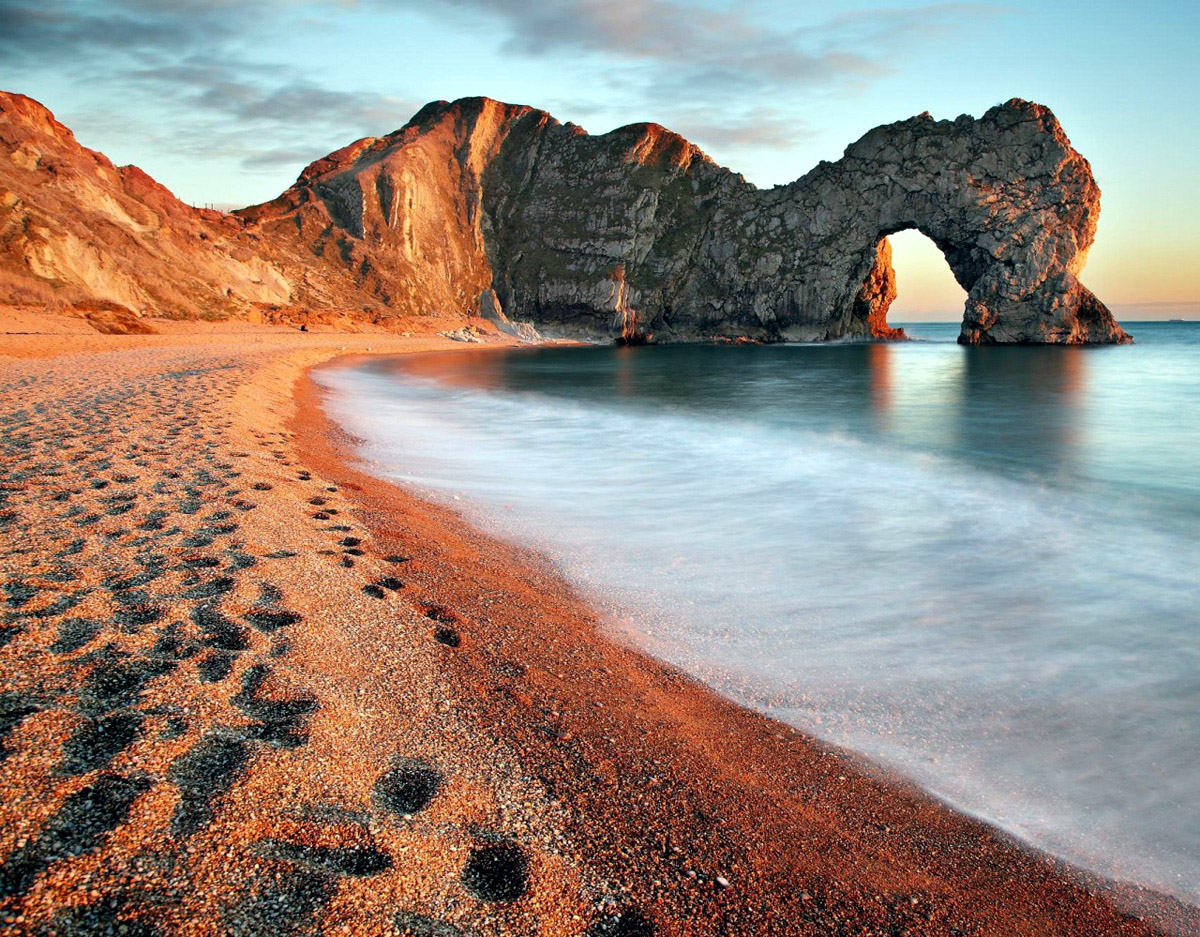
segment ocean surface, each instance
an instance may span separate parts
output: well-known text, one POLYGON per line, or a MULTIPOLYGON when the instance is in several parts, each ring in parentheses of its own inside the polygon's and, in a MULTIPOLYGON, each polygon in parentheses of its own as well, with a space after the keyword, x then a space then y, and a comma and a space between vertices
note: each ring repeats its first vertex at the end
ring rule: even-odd
POLYGON ((522 348, 379 360, 324 374, 333 416, 360 438, 370 470, 450 503, 490 531, 540 548, 608 616, 614 629, 741 702, 897 769, 950 803, 1053 853, 1114 878, 1143 883, 1200 904, 1200 324, 1129 323, 1137 345, 1111 348, 962 348, 953 343, 958 325, 917 325, 906 344, 611 348, 522 348))

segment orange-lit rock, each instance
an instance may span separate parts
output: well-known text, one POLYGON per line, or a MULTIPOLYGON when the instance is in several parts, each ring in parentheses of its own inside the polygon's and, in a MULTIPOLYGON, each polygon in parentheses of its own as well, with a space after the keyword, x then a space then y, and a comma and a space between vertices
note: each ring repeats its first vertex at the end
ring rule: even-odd
POLYGON ((293 288, 269 257, 245 238, 241 222, 217 212, 191 209, 135 166, 117 167, 100 154, 78 145, 72 133, 37 102, 20 95, 0 93, 0 188, 4 194, 0 211, 0 302, 63 306, 100 301, 140 313, 185 317, 222 318, 243 312, 257 303, 278 303, 288 300, 293 288))
POLYGON ((357 141, 308 166, 293 186, 275 200, 228 215, 190 209, 135 168, 118 169, 77 143, 40 105, 18 95, 0 95, 0 206, 0 298, 15 301, 98 299, 180 315, 246 315, 290 307, 363 319, 381 308, 404 315, 480 315, 574 337, 616 338, 632 315, 641 331, 667 342, 746 337, 768 341, 900 337, 885 321, 895 290, 886 235, 916 227, 938 244, 967 296, 961 342, 1127 342, 1108 310, 1077 280, 1096 229, 1100 197, 1087 162, 1073 148, 1048 108, 1015 99, 976 118, 936 121, 926 115, 871 130, 835 163, 824 162, 792 184, 763 191, 716 164, 686 140, 655 124, 634 124, 597 137, 535 109, 478 98, 429 104, 394 134, 357 141))

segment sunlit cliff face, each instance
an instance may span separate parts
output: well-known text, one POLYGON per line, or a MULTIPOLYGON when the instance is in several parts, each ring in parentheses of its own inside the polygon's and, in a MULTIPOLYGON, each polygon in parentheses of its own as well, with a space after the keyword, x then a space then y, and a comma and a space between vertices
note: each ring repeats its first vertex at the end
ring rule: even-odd
POLYGON ((330 321, 365 319, 377 323, 408 315, 467 316, 495 307, 508 318, 574 336, 630 342, 712 340, 813 341, 902 337, 885 322, 896 289, 887 236, 914 227, 932 238, 967 295, 960 339, 968 344, 1127 342, 1108 310, 1071 272, 1094 235, 1099 193, 1088 166, 1046 108, 1015 99, 976 118, 936 121, 926 115, 877 128, 852 145, 838 163, 823 163, 790 185, 760 191, 658 125, 632 125, 595 137, 531 108, 478 98, 432 103, 389 137, 360 140, 315 163, 278 199, 225 216, 194 210, 131 169, 118 171, 98 154, 85 150, 37 104, 0 93, 0 147, 17 158, 0 161, 0 180, 22 222, 0 247, 0 294, 7 276, 30 296, 115 302, 135 314, 150 309, 182 316, 324 316, 330 321), (61 184, 65 165, 90 182, 87 199, 61 184))
POLYGON ((652 335, 640 331, 638 311, 629 305, 628 296, 628 285, 626 280, 624 264, 619 264, 613 271, 612 276, 613 284, 612 297, 614 301, 614 324, 620 328, 620 334, 616 341, 618 345, 626 346, 647 343, 652 339, 652 335))

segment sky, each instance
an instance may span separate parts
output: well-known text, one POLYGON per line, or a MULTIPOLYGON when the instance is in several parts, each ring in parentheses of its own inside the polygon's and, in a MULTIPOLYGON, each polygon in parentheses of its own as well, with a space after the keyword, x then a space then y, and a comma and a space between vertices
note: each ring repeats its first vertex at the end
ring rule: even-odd
MULTIPOLYGON (((0 0, 0 88, 38 98, 87 145, 122 163, 136 163, 189 203, 233 207, 268 200, 287 187, 307 163, 364 135, 380 136, 401 126, 426 101, 478 95, 537 106, 598 134, 630 122, 655 121, 679 132, 760 187, 792 181, 875 126, 927 111, 939 119, 975 114, 1014 96, 1039 101, 1054 110, 1077 149, 1089 159, 1103 195, 1099 234, 1081 279, 1122 318, 1200 317, 1200 2, 922 2, 918 0, 843 0, 838 4, 790 0, 0 0)), ((959 318, 963 296, 936 248, 920 234, 905 232, 892 240, 900 293, 889 319, 959 318)))

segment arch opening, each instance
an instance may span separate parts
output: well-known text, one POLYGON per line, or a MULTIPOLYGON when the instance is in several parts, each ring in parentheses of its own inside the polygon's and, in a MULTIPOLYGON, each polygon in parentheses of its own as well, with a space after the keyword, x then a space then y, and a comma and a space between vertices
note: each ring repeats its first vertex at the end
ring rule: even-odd
POLYGON ((915 227, 888 234, 885 239, 890 243, 895 297, 885 313, 885 325, 892 328, 924 322, 959 322, 963 320, 968 292, 958 281, 943 252, 934 241, 915 227))

